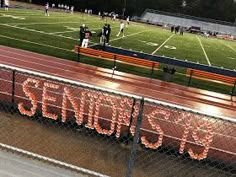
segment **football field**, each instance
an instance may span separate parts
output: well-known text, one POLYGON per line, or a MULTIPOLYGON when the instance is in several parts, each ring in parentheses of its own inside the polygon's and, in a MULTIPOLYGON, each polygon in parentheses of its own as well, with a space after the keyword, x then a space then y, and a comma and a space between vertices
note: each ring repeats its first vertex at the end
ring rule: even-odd
POLYGON ((116 35, 119 30, 119 21, 114 22, 109 18, 102 20, 97 16, 90 16, 79 13, 72 14, 63 12, 54 12, 50 11, 50 17, 44 16, 44 12, 40 10, 18 9, 10 9, 8 12, 1 8, 0 13, 0 44, 24 49, 72 60, 76 60, 76 56, 73 51, 74 45, 78 44, 79 34, 79 27, 83 24, 89 27, 93 35, 89 44, 95 44, 99 42, 98 34, 105 23, 110 23, 112 30, 110 40, 110 45, 113 46, 138 51, 155 55, 165 56, 175 58, 182 60, 186 60, 211 66, 223 67, 229 69, 236 69, 236 41, 228 41, 212 38, 208 38, 198 35, 185 33, 183 36, 172 33, 168 30, 149 25, 133 23, 125 27, 125 37, 117 37, 116 35))

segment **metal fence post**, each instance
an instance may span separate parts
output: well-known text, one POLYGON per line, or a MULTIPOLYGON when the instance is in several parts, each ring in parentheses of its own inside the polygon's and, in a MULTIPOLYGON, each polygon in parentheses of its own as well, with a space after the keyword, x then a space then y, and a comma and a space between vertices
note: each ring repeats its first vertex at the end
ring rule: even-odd
POLYGON ((236 85, 236 80, 235 82, 231 92, 231 97, 234 96, 234 92, 236 85))
POLYGON ((194 70, 191 70, 189 79, 188 84, 189 87, 192 79, 193 71, 194 70))
POLYGON ((12 92, 11 107, 11 113, 13 114, 15 110, 14 108, 15 106, 15 72, 17 71, 13 70, 12 73, 12 92))
POLYGON ((135 110, 134 107, 136 103, 136 99, 133 100, 133 101, 131 113, 130 119, 130 123, 128 127, 127 141, 125 143, 127 146, 129 143, 128 139, 129 140, 131 136, 131 135, 130 131, 129 131, 131 127, 133 120, 133 114, 135 110))
POLYGON ((137 146, 139 138, 140 130, 142 122, 143 111, 144 107, 144 99, 143 97, 140 103, 140 107, 139 112, 137 119, 137 123, 136 126, 135 133, 133 141, 130 155, 130 160, 129 158, 127 173, 126 177, 130 177, 132 176, 132 172, 134 167, 134 163, 136 154, 137 146))
POLYGON ((116 61, 117 55, 114 55, 113 66, 112 71, 113 69, 112 76, 113 76, 116 69, 116 61))
POLYGON ((152 68, 150 76, 152 79, 153 76, 155 64, 153 61, 152 66, 152 68))
POLYGON ((77 57, 77 61, 80 62, 80 46, 78 46, 77 57))

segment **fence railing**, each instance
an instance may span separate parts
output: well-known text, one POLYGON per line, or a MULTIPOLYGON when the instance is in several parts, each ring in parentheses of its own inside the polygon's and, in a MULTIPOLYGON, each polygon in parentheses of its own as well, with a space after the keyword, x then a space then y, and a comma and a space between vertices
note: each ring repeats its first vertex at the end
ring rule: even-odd
MULTIPOLYGON (((236 119, 222 116, 213 116, 216 110, 212 110, 212 114, 207 114, 184 107, 155 100, 91 85, 67 79, 5 65, 0 65, 0 112, 1 116, 0 127, 1 131, 0 138, 0 143, 19 149, 23 149, 27 156, 34 158, 36 153, 45 160, 54 159, 49 162, 68 168, 70 163, 73 167, 82 167, 73 169, 88 169, 98 172, 91 175, 105 174, 109 176, 144 177, 142 176, 155 177, 184 176, 189 177, 198 176, 227 177, 234 176, 236 172, 236 139, 235 135, 236 129, 236 119)), ((17 152, 14 148, 10 150, 17 152)))

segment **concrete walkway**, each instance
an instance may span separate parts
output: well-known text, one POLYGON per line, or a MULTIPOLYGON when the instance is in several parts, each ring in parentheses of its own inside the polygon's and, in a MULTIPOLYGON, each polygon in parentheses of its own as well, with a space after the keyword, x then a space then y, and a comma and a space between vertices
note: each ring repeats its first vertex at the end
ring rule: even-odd
POLYGON ((87 175, 81 174, 76 173, 69 170, 65 170, 65 169, 48 164, 38 160, 34 160, 26 157, 14 154, 10 152, 0 150, 0 177, 88 177, 87 175))

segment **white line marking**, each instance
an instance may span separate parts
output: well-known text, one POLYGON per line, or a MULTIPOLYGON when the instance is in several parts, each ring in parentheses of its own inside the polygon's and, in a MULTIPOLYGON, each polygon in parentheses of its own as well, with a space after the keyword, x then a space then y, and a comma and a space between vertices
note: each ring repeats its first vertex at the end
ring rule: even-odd
POLYGON ((232 60, 236 60, 236 58, 231 57, 227 57, 227 58, 232 60))
POLYGON ((0 37, 6 38, 18 41, 28 43, 34 44, 46 47, 49 47, 61 50, 71 52, 73 51, 71 50, 58 47, 45 44, 38 43, 26 40, 13 38, 11 37, 6 36, 2 35, 0 35, 0 37))
POLYGON ((32 32, 36 32, 39 33, 53 36, 60 37, 76 41, 77 41, 79 40, 71 37, 67 37, 62 35, 56 35, 52 34, 42 31, 40 31, 36 30, 23 27, 11 26, 13 25, 5 24, 0 24, 1 25, 9 27, 23 30, 32 32))
POLYGON ((164 41, 156 50, 151 53, 151 55, 153 55, 163 46, 176 34, 172 34, 169 38, 164 41))
POLYGON ((203 51, 207 61, 209 65, 210 67, 211 65, 210 60, 209 59, 204 48, 200 39, 197 35, 196 37, 197 37, 203 51))
POLYGON ((81 30, 71 30, 69 31, 64 31, 58 32, 48 33, 51 34, 63 34, 64 33, 77 32, 81 30))
POLYGON ((17 22, 7 23, 10 24, 25 25, 36 25, 34 24, 41 25, 42 23, 42 25, 46 24, 50 25, 51 24, 79 24, 79 22, 81 22, 81 25, 83 23, 87 24, 99 21, 97 20, 90 20, 92 21, 86 20, 86 22, 83 21, 83 19, 79 19, 77 20, 82 20, 78 22, 70 22, 67 20, 69 22, 49 22, 35 23, 36 22, 29 23, 31 22, 27 23, 17 22))
MULTIPOLYGON (((121 37, 110 40, 110 42, 111 42, 122 39, 128 37, 140 34, 146 32, 151 31, 149 30, 145 30, 147 31, 143 31, 135 33, 128 35, 123 36, 125 37, 121 37)), ((121 35, 122 35, 122 34, 121 33, 121 35)))
MULTIPOLYGON (((64 33, 77 32, 81 30, 78 28, 73 28, 75 29, 71 28, 71 30, 69 31, 56 32, 50 33, 48 34, 60 34, 64 33)), ((91 28, 90 31, 102 30, 102 28, 91 28)), ((119 28, 117 25, 116 27, 112 27, 112 29, 119 28)), ((70 28, 71 27, 67 28, 68 29, 70 29, 70 28)), ((67 27, 66 25, 65 27, 67 27)))
POLYGON ((23 17, 16 16, 3 14, 2 17, 5 17, 15 19, 25 20, 25 18, 23 17))
POLYGON ((225 45, 231 49, 235 52, 236 52, 236 48, 235 50, 232 46, 228 45, 227 45, 223 43, 225 45))
POLYGON ((25 25, 42 25, 47 24, 45 25, 50 24, 48 25, 53 24, 78 24, 78 22, 49 22, 51 23, 47 22, 39 23, 33 23, 35 22, 31 23, 30 22, 28 23, 20 23, 22 22, 16 23, 18 22, 14 23, 15 22, 11 23, 7 23, 10 24, 25 25))
POLYGON ((93 176, 102 177, 109 177, 109 176, 93 171, 80 167, 60 161, 37 154, 21 149, 15 147, 0 143, 0 147, 16 152, 30 156, 33 158, 35 158, 45 161, 50 162, 54 164, 60 165, 67 168, 82 172, 86 174, 95 175, 93 176))

